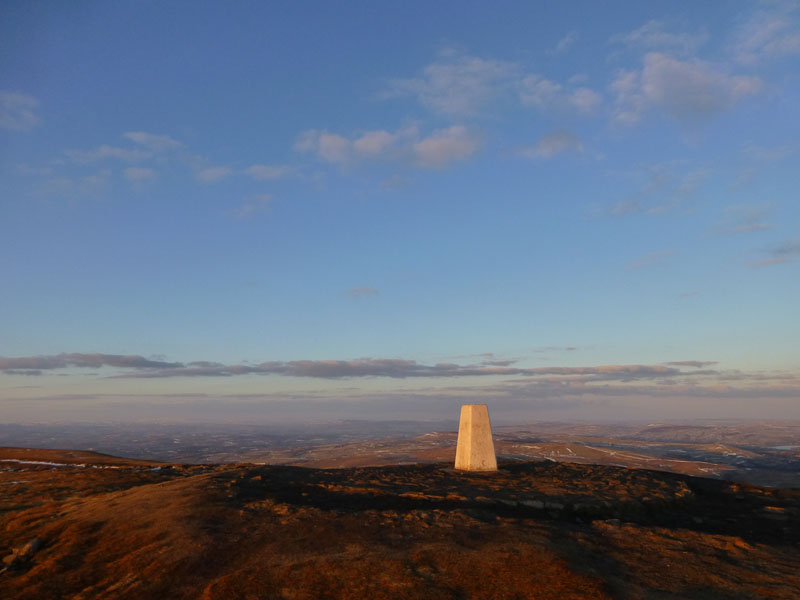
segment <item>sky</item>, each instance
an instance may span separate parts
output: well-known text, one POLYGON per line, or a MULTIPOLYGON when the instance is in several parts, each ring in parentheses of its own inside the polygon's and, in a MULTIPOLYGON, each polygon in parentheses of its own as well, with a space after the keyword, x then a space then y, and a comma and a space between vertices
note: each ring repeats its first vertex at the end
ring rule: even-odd
POLYGON ((463 402, 487 402, 496 421, 557 419, 800 418, 800 196, 800 1, 424 2, 48 2, 5 0, 0 6, 0 422, 255 421, 452 417, 463 402))

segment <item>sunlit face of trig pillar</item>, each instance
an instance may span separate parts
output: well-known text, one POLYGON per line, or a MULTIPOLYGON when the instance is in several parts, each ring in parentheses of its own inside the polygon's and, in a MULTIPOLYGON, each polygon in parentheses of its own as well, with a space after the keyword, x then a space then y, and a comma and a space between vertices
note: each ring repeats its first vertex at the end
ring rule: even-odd
POLYGON ((497 471, 497 465, 487 404, 466 404, 461 407, 460 421, 455 462, 455 469, 470 471, 497 471))

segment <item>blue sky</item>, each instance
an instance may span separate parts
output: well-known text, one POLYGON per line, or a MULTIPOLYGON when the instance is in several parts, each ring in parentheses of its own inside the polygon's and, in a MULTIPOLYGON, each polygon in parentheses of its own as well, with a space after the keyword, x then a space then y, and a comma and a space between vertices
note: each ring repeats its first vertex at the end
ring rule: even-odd
POLYGON ((62 4, 6 1, 0 11, 0 400, 4 420, 227 420, 448 415, 459 402, 484 400, 506 418, 800 417, 800 203, 797 190, 800 140, 800 5, 796 2, 473 2, 335 3, 89 2, 62 4))

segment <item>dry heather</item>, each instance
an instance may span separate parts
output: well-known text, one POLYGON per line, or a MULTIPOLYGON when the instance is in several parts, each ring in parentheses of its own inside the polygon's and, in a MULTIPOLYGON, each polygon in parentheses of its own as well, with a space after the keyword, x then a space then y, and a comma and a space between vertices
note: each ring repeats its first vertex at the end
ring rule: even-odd
POLYGON ((211 466, 154 465, 125 461, 106 463, 82 455, 83 468, 5 462, 0 473, 0 550, 7 568, 0 575, 0 588, 8 599, 93 598, 315 599, 408 598, 430 599, 617 598, 800 598, 800 493, 643 470, 546 462, 504 464, 496 474, 458 474, 443 464, 341 469, 313 469, 243 465, 211 466))

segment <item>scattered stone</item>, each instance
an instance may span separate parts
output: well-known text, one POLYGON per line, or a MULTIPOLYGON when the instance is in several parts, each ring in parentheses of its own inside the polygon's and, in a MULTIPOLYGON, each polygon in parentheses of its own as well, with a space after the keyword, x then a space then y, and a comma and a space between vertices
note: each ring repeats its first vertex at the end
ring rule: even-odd
POLYGON ((20 557, 16 554, 12 554, 5 556, 2 561, 4 567, 10 569, 15 568, 20 561, 20 557))
POLYGON ((780 513, 781 514, 786 512, 784 508, 775 506, 766 506, 762 509, 769 513, 779 514, 780 513))
POLYGON ((765 506, 763 509, 766 518, 774 520, 779 520, 783 521, 789 519, 789 517, 786 513, 785 509, 781 507, 771 506, 765 506))
POLYGON ((19 568, 32 558, 34 554, 40 550, 42 546, 42 542, 40 538, 35 538, 23 546, 13 549, 11 554, 7 555, 2 559, 2 563, 5 568, 11 570, 19 568))
POLYGON ((23 546, 19 552, 19 555, 25 559, 32 557, 42 546, 42 542, 40 538, 35 538, 23 546))

